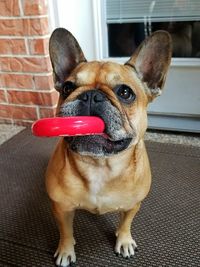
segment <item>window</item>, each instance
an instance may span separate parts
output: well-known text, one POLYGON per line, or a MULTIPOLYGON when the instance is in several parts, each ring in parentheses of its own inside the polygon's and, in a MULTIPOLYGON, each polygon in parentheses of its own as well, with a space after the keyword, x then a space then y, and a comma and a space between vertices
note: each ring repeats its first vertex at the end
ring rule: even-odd
POLYGON ((131 55, 139 44, 148 36, 153 32, 157 30, 166 30, 171 34, 173 45, 173 57, 184 58, 200 58, 200 0, 106 0, 106 18, 108 37, 107 36, 108 44, 108 57, 126 57, 131 55))

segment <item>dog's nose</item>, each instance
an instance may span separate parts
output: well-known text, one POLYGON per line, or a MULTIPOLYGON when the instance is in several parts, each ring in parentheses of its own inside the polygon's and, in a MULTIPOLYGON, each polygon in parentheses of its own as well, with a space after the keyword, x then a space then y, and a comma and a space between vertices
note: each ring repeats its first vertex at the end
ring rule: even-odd
POLYGON ((78 98, 78 99, 84 101, 82 102, 93 104, 91 103, 96 103, 105 101, 106 97, 103 93, 97 90, 92 90, 85 92, 81 94, 78 98))

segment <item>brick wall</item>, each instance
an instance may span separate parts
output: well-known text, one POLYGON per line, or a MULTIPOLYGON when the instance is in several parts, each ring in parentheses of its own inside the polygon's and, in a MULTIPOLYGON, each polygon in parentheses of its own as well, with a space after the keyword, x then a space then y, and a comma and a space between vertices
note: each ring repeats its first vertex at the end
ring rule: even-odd
POLYGON ((53 86, 51 67, 48 52, 48 41, 50 32, 49 28, 48 7, 48 0, 0 0, 0 122, 12 123, 26 125, 42 117, 46 117, 53 116, 57 100, 57 94, 53 86))

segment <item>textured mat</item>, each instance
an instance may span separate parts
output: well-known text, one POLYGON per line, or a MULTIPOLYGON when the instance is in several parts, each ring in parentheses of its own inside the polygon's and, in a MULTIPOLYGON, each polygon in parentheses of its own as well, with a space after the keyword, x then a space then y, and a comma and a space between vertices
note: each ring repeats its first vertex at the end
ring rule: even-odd
MULTIPOLYGON (((113 250, 115 242, 114 232, 118 222, 118 214, 109 214, 98 216, 82 211, 77 212, 75 220, 75 234, 77 242, 76 248, 77 260, 77 267, 127 267, 131 266, 146 267, 154 266, 159 267, 181 267, 200 266, 200 150, 195 148, 166 144, 152 143, 148 142, 147 146, 153 173, 153 182, 151 191, 148 197, 143 203, 142 207, 134 221, 132 230, 139 249, 136 255, 128 261, 114 255, 113 250)), ((25 130, 4 144, 0 148, 0 266, 31 267, 38 266, 49 267, 54 266, 53 255, 57 245, 59 236, 50 208, 49 201, 44 188, 44 174, 50 154, 56 140, 52 139, 42 139, 31 136, 30 130, 25 130)))

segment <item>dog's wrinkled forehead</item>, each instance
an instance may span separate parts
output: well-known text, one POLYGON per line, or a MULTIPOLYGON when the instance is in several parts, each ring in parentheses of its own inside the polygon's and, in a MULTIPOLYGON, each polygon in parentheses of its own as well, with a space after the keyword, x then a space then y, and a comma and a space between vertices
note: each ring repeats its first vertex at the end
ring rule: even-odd
MULTIPOLYGON (((75 75, 75 81, 77 86, 82 85, 90 84, 94 84, 96 79, 96 70, 98 70, 99 69, 97 65, 95 64, 94 68, 87 63, 84 63, 84 67, 83 65, 80 69, 79 68, 75 75)), ((92 65, 94 65, 93 63, 92 65)))
MULTIPOLYGON (((77 86, 92 85, 96 87, 96 86, 101 85, 101 84, 106 85, 112 88, 113 87, 117 84, 121 84, 128 80, 127 70, 125 66, 110 62, 90 62, 88 63, 82 63, 80 67, 79 65, 72 74, 72 76, 77 86)), ((133 72, 132 75, 134 75, 133 72)))

